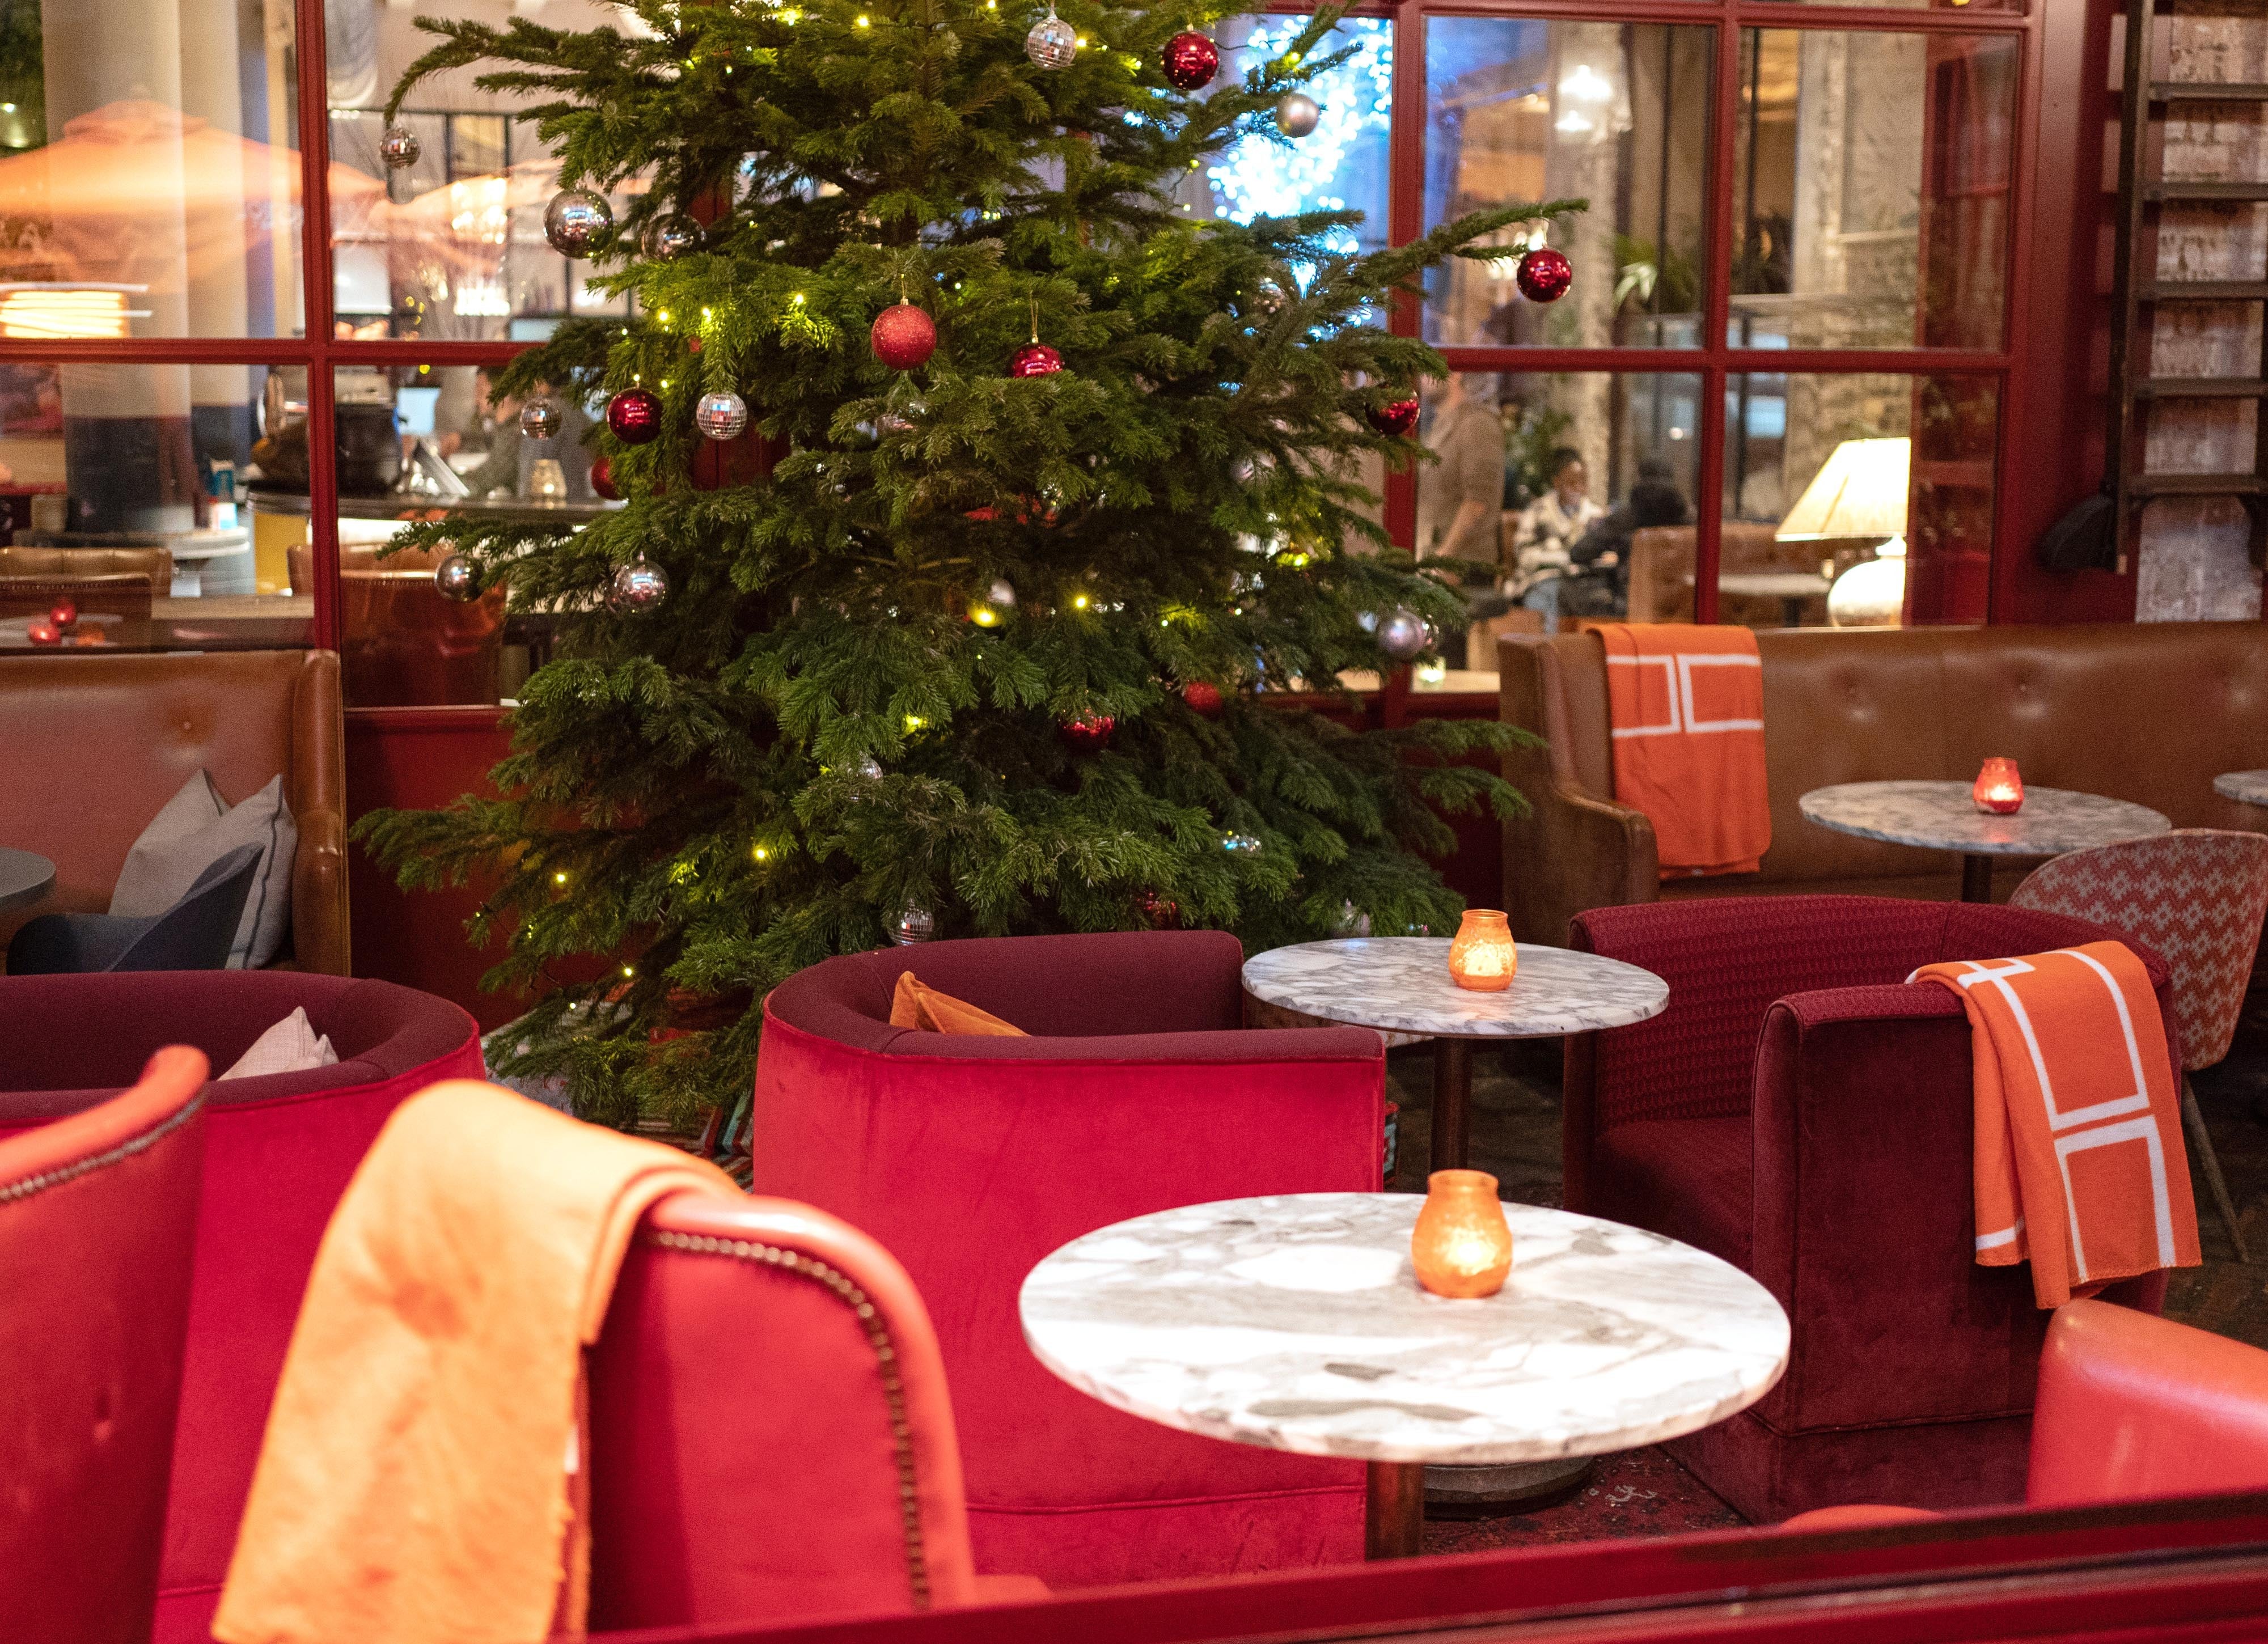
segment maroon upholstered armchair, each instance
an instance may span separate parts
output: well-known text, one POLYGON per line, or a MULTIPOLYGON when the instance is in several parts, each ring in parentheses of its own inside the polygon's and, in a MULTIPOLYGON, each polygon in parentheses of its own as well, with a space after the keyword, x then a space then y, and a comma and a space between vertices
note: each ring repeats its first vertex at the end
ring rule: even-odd
MULTIPOLYGON (((1961 1003, 1944 989, 1904 980, 1926 962, 2027 954, 2116 935, 2065 916, 1990 906, 1853 897, 1726 898, 1593 909, 1575 916, 1572 945, 1643 965, 1669 981, 1669 1007, 1650 1022, 1568 1043, 1564 1149, 1567 1207, 1660 1232, 1711 1251, 1755 1274, 1790 1313, 1793 1354, 1783 1382, 1749 1412, 1668 1446, 1715 1491, 1756 1523, 1854 1500, 1943 1509, 2021 1498, 2036 1364, 2050 1315, 2036 1306, 2027 1268, 1983 1268, 1974 1263, 1971 1039, 1961 1003)), ((2144 950, 2167 1027, 2167 1053, 2178 1068, 2177 1024, 2165 965, 2144 950)), ((2110 1288, 2104 1298, 2157 1310, 2165 1281, 2158 1274, 2110 1288)))
POLYGON ((832 958, 793 976, 769 996, 752 1112, 753 1191, 814 1204, 867 1231, 903 1263, 930 1309, 951 1381, 967 1478, 971 1541, 979 1571, 1035 1574, 1053 1587, 1360 1560, 1364 1480, 1357 1464, 1280 1454, 1179 1433, 1108 1408, 1053 1377, 1022 1340, 1017 1295, 1028 1270, 1061 1244, 1123 1219, 1194 1203, 1268 1193, 1378 1189, 1383 1094, 1383 1043, 1367 1029, 1243 1030, 1240 943, 1221 932, 1176 930, 944 942, 832 958), (905 972, 1028 1031, 1028 1039, 947 1035, 895 1028, 887 1021, 895 980, 905 972))

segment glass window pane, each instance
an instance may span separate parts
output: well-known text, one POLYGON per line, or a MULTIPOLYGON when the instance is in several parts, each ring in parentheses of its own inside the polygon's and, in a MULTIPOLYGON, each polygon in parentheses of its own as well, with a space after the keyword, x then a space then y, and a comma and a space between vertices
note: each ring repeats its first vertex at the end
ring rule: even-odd
MULTIPOLYGON (((379 157, 384 102, 403 70, 433 42, 411 26, 419 14, 507 24, 521 8, 497 0, 437 0, 411 8, 374 0, 326 0, 331 50, 329 132, 335 166, 358 185, 350 198, 335 196, 332 220, 338 333, 344 337, 462 340, 541 339, 563 317, 628 312, 630 299, 608 297, 587 289, 590 265, 563 258, 545 241, 541 216, 558 187, 556 158, 513 113, 533 100, 479 90, 470 70, 433 77, 416 89, 401 121, 420 141, 416 163, 391 172, 379 157), (361 201, 373 190, 377 205, 364 209, 361 201)), ((548 0, 541 21, 548 28, 641 30, 637 15, 602 0, 548 0)), ((628 201, 615 199, 618 217, 628 201)))
MULTIPOLYGON (((539 440, 522 434, 518 400, 491 403, 484 369, 340 368, 336 374, 342 669, 347 705, 363 707, 496 703, 513 699, 527 676, 549 653, 551 626, 540 613, 505 613, 501 590, 466 602, 446 598, 433 581, 442 553, 412 549, 381 557, 402 522, 431 516, 437 508, 578 524, 614 507, 593 491, 591 453, 582 441, 596 419, 594 410, 555 399, 562 420, 558 433, 539 440)), ((304 583, 312 550, 308 502, 304 485, 294 494, 263 494, 254 500, 269 531, 284 542, 294 583, 304 583)))
POLYGON ((1737 242, 1733 251, 1728 342, 1739 347, 1997 349, 2002 331, 2017 44, 2008 36, 1955 37, 1882 32, 1744 30, 1734 164, 1737 242))
MULTIPOLYGON (((1307 91, 1322 110, 1314 130, 1290 144, 1265 134, 1245 135, 1182 185, 1178 196, 1184 211, 1245 224, 1260 216, 1285 216, 1317 209, 1359 211, 1363 220, 1340 237, 1346 251, 1381 249, 1388 238, 1393 24, 1384 18, 1344 18, 1314 57, 1351 48, 1349 61, 1311 79, 1307 91)), ((1261 15, 1227 18, 1213 30, 1224 59, 1213 85, 1240 84, 1247 71, 1284 54, 1311 18, 1306 15, 1261 15)))
POLYGON ((1992 378, 1948 375, 1746 373, 1728 378, 1725 513, 1719 583, 1720 620, 1756 626, 1871 626, 1983 621, 1985 613, 1992 532, 1998 389, 1992 378))
POLYGON ((312 601, 286 592, 278 554, 273 575, 259 550, 246 488, 261 472, 254 460, 257 418, 272 382, 264 367, 12 363, 0 366, 0 655, 57 648, 141 651, 296 648, 311 643, 312 601), (76 621, 55 626, 48 615, 63 601, 76 609, 76 621))
POLYGON ((1441 460, 1418 467, 1419 554, 1445 565, 1467 589, 1477 619, 1470 665, 1493 671, 1495 635, 1554 630, 1565 617, 1618 615, 1627 607, 1631 546, 1634 534, 1668 526, 1690 532, 1696 489, 1700 378, 1683 373, 1469 373, 1430 385, 1423 438, 1441 460))
POLYGON ((1572 289, 1550 307, 1521 297, 1513 279, 1518 254, 1541 231, 1516 226, 1498 236, 1506 255, 1484 262, 1458 259, 1429 276, 1425 336, 1436 344, 1687 347, 1698 343, 1707 216, 1705 193, 1715 30, 1704 27, 1437 16, 1427 20, 1426 224, 1430 228, 1470 211, 1524 201, 1586 196, 1592 209, 1557 231, 1576 272, 1572 289))
POLYGON ((235 0, 0 0, 0 338, 288 337, 304 332, 299 227, 301 187, 289 5, 243 14, 235 0))

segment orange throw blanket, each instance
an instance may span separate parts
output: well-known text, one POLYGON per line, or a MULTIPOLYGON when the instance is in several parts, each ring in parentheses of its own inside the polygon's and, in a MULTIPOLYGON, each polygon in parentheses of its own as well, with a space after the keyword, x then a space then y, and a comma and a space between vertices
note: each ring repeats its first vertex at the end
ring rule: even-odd
POLYGON ((583 1631, 589 1553, 579 1467, 582 1349, 597 1339, 623 1254, 642 1214, 657 1199, 684 1189, 740 1197, 721 1171, 674 1149, 583 1124, 491 1085, 458 1080, 431 1086, 401 1106, 372 1148, 328 1226, 291 1342, 213 1633, 229 1644, 484 1644, 583 1631))
POLYGON ((894 991, 890 1024, 897 1027, 950 1034, 1026 1037, 1026 1031, 979 1008, 921 983, 909 971, 900 974, 894 991))
POLYGON ((2050 1309, 2116 1280, 2157 1269, 2199 1264, 2198 1236, 2174 1073, 2154 994, 2145 965, 2124 943, 2108 941, 2016 958, 1942 963, 1921 967, 1911 979, 1950 987, 1962 999, 1974 1037, 1976 1259, 1982 1266, 2010 1266, 2030 1260, 2037 1303, 2050 1309))
POLYGON ((1607 624, 1597 628, 1606 656, 1616 797, 1646 815, 1655 833, 1661 877, 1755 872, 1771 840, 1764 751, 1761 664, 1753 632, 1741 627, 1607 624))

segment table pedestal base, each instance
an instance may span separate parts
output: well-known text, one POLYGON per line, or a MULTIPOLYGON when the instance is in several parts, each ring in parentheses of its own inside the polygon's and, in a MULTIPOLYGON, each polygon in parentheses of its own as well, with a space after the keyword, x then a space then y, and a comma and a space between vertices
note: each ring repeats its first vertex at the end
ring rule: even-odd
POLYGON ((1430 1123, 1430 1169, 1435 1171, 1465 1168, 1468 1156, 1473 1046, 1468 1039, 1443 1037, 1433 1040, 1433 1102, 1430 1123))
POLYGON ((1579 1488, 1588 1478, 1594 1465, 1594 1457, 1578 1457, 1535 1463, 1486 1465, 1432 1465, 1425 1467, 1425 1495, 1427 1507, 1448 1516, 1476 1516, 1518 1510, 1579 1488))
POLYGON ((1426 1465, 1421 1463, 1373 1463, 1366 1464, 1366 1558, 1373 1560, 1418 1556, 1422 1549, 1426 1465))
POLYGON ((1994 857, 1980 854, 1962 854, 1960 900, 1968 903, 1991 903, 1992 894, 1994 857))

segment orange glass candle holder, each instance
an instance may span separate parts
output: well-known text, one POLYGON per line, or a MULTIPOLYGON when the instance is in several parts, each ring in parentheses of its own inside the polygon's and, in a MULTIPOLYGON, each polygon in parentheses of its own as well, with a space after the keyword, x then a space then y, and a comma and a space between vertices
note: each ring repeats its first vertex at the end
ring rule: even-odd
POLYGON ((1509 931, 1506 913, 1495 910, 1469 909, 1463 914, 1461 926, 1448 953, 1448 969, 1458 987, 1477 991, 1501 991, 1510 987, 1518 966, 1517 947, 1509 931))
POLYGON ((2023 786, 2015 760, 1994 755, 1984 760, 1972 790, 1972 799, 1978 811, 1992 814, 2012 814, 2020 811, 2023 803, 2023 786))
POLYGON ((1472 1299, 1493 1295, 1505 1284, 1513 1263, 1513 1239, 1498 1194, 1497 1178, 1471 1169, 1434 1171, 1428 1177, 1428 1193, 1413 1229, 1410 1255, 1417 1278, 1425 1290, 1446 1297, 1472 1299))

